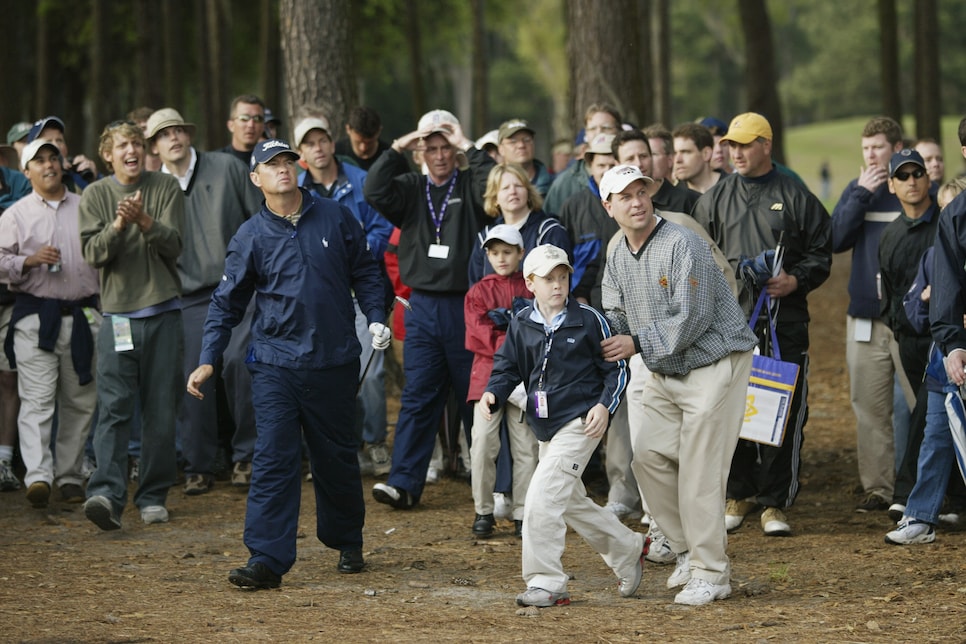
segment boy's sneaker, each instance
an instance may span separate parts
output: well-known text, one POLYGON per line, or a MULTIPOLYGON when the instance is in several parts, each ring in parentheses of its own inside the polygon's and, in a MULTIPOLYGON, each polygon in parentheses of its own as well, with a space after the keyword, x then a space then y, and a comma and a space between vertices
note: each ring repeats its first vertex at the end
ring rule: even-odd
POLYGON ((688 584, 691 580, 690 563, 690 558, 689 551, 676 555, 676 565, 675 569, 669 577, 666 584, 669 589, 688 584))
POLYGON ((505 493, 493 493, 494 508, 493 515, 496 520, 512 520, 512 501, 505 493))
POLYGON ((480 538, 488 538, 492 536, 495 524, 494 514, 489 514, 483 515, 477 514, 472 527, 472 531, 474 535, 480 538))
POLYGON ((522 606, 548 607, 566 605, 570 605, 570 595, 566 592, 556 593, 537 587, 529 587, 526 591, 520 594, 516 598, 517 605, 522 606))
POLYGON ((89 479, 93 473, 96 469, 96 463, 94 459, 90 456, 85 454, 83 458, 81 469, 81 474, 85 479, 89 479))
POLYGON ((121 529, 121 524, 120 519, 116 514, 110 501, 104 496, 97 495, 89 498, 83 506, 86 517, 101 529, 107 531, 121 529))
POLYGON ((773 507, 767 507, 761 515, 761 523, 763 531, 766 536, 790 536, 791 533, 790 526, 784 513, 781 509, 773 507))
POLYGON ((925 544, 935 542, 935 532, 932 526, 925 522, 903 516, 903 520, 898 525, 896 529, 888 533, 885 537, 885 542, 889 544, 901 545, 925 544))
POLYGON ((383 483, 376 483, 372 489, 373 498, 378 502, 389 505, 397 509, 410 509, 416 504, 409 492, 403 489, 383 483))
POLYGON ((62 501, 69 504, 76 504, 83 503, 85 499, 83 488, 77 484, 66 484, 59 487, 62 501))
POLYGON ((145 524, 164 523, 169 522, 169 514, 165 507, 160 505, 152 505, 141 508, 141 516, 142 520, 145 524))
POLYGON ((202 474, 189 474, 186 478, 186 482, 183 488, 184 494, 193 496, 207 493, 212 487, 214 483, 213 476, 202 474))
POLYGON ((0 460, 0 491, 15 491, 21 489, 21 483, 14 473, 12 463, 8 460, 0 460))
POLYGON ((725 599, 731 596, 732 589, 729 583, 715 584, 699 578, 692 578, 683 589, 675 597, 674 603, 679 604, 697 606, 708 604, 718 599, 725 599))
POLYGON ((129 481, 136 483, 139 479, 140 461, 140 457, 129 456, 128 465, 129 481))
POLYGON ((364 477, 374 475, 374 469, 372 461, 366 449, 359 449, 357 453, 357 458, 360 471, 360 475, 364 477))
POLYGON ((725 526, 727 532, 731 532, 740 527, 747 515, 757 509, 758 504, 754 502, 745 500, 727 499, 725 513, 725 526))
POLYGON ((366 450, 372 465, 372 474, 375 476, 383 476, 388 475, 391 469, 391 456, 389 450, 384 442, 367 445, 366 450))
POLYGON ((890 505, 887 512, 890 518, 898 523, 904 515, 906 507, 905 504, 896 502, 890 505))
POLYGON ((642 542, 642 547, 640 556, 634 567, 629 575, 618 578, 618 586, 619 594, 623 597, 630 597, 635 594, 641 582, 643 570, 643 564, 649 549, 650 541, 648 537, 644 536, 642 542))
POLYGON ((863 513, 881 511, 889 509, 890 503, 885 498, 874 492, 873 492, 866 495, 855 508, 855 512, 863 513))

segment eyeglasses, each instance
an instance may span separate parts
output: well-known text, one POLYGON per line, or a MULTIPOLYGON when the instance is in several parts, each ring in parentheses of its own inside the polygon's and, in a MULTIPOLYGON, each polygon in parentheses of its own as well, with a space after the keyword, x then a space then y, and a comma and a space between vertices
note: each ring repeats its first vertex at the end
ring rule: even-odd
POLYGON ((256 123, 264 123, 266 118, 262 115, 256 115, 240 114, 233 118, 243 123, 247 123, 253 121, 256 123))
POLYGON ((907 181, 911 175, 915 179, 920 179, 927 174, 923 168, 918 167, 911 171, 897 170, 892 177, 900 181, 907 181))
POLYGON ((123 126, 132 126, 137 127, 136 123, 130 120, 126 120, 122 119, 113 121, 107 125, 106 129, 111 130, 123 126))

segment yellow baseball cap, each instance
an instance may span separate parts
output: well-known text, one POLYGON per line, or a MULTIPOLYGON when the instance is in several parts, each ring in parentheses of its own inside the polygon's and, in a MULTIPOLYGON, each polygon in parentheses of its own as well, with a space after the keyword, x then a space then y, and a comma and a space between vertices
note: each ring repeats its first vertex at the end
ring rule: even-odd
POLYGON ((727 132, 722 138, 723 141, 732 141, 744 145, 752 142, 760 137, 769 140, 773 140, 773 134, 772 129, 768 121, 760 114, 752 112, 736 115, 732 120, 727 132))

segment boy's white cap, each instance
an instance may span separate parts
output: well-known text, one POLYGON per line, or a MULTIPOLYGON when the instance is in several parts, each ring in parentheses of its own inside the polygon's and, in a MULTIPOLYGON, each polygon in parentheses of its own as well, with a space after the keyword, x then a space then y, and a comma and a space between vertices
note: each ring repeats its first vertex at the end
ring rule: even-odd
POLYGON ((483 245, 485 249, 491 241, 495 240, 503 242, 511 246, 516 246, 521 248, 525 248, 524 242, 521 234, 516 227, 506 224, 494 225, 488 232, 483 245))
POLYGON ((545 244, 536 247, 528 253, 524 261, 523 274, 525 276, 535 275, 541 277, 546 277, 552 270, 558 266, 566 266, 569 272, 573 273, 573 268, 570 263, 567 253, 560 248, 550 244, 545 244))
POLYGON ((602 200, 607 200, 611 194, 621 193, 628 185, 637 180, 642 180, 648 183, 652 183, 653 179, 644 175, 637 166, 626 164, 622 164, 608 170, 602 177, 599 188, 600 196, 602 200))
POLYGON ((318 129, 323 131, 327 135, 331 137, 330 127, 328 121, 323 117, 317 116, 315 117, 308 117, 301 120, 295 127, 294 131, 296 147, 301 146, 303 140, 308 133, 313 129, 318 129))

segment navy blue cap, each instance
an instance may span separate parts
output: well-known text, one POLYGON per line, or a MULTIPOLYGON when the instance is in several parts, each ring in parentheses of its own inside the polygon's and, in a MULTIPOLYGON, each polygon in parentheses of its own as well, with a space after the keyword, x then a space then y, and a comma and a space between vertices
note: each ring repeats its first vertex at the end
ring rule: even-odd
POLYGON ((264 114, 264 123, 276 123, 280 125, 283 124, 279 117, 276 117, 273 113, 271 109, 265 107, 264 114))
POLYGON ((34 141, 47 126, 53 126, 60 130, 63 134, 65 131, 65 127, 63 122, 59 117, 53 116, 48 116, 35 122, 27 135, 27 143, 34 141))
POLYGON ((889 178, 893 177, 895 173, 902 165, 910 163, 919 166, 925 170, 926 168, 922 157, 919 152, 911 148, 905 148, 893 154, 889 163, 889 178))
POLYGON ((711 131, 714 134, 725 135, 728 131, 728 125, 720 119, 713 117, 705 117, 698 123, 711 131))
POLYGON ((298 153, 293 150, 286 141, 279 139, 269 139, 258 143, 253 150, 250 161, 250 168, 253 172, 259 163, 266 163, 280 154, 287 153, 294 157, 296 160, 300 158, 298 153))

